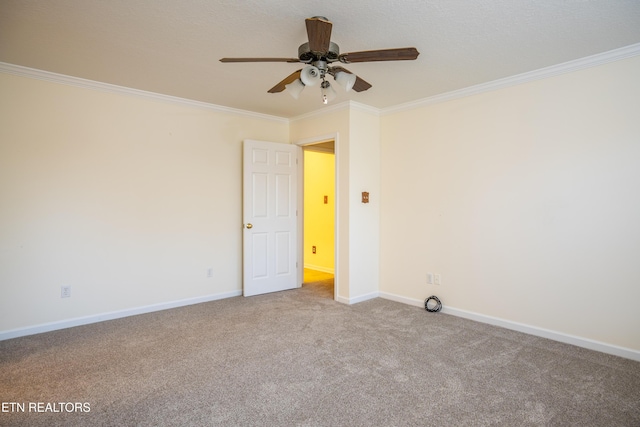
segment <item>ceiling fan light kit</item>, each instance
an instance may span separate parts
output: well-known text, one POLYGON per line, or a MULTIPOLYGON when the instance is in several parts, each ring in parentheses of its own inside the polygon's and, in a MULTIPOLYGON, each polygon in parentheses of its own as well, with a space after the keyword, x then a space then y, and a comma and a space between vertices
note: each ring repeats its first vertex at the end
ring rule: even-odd
POLYGON ((299 99, 299 97, 305 87, 305 86, 300 79, 296 79, 291 83, 285 85, 285 88, 290 95, 295 99, 299 99))
POLYGON ((312 86, 316 84, 321 78, 321 73, 319 69, 313 65, 309 65, 302 70, 300 77, 300 79, 305 86, 312 86))
POLYGON ((352 74, 341 71, 337 71, 334 75, 335 81, 345 88, 347 92, 352 89, 356 81, 356 75, 352 74))
POLYGON ((336 98, 337 94, 327 79, 327 75, 333 76, 334 80, 348 92, 352 89, 357 92, 365 91, 371 88, 370 84, 341 66, 329 66, 334 62, 345 64, 360 62, 409 60, 415 60, 420 53, 413 47, 365 51, 340 54, 338 45, 330 41, 332 24, 327 18, 316 16, 305 20, 309 42, 301 44, 298 50, 298 58, 223 58, 219 60, 224 63, 235 62, 274 62, 305 63, 306 67, 293 73, 271 88, 267 93, 278 93, 285 90, 290 93, 293 98, 298 99, 303 90, 307 86, 313 86, 320 82, 321 98, 323 103, 326 104, 336 98))
POLYGON ((329 101, 333 101, 337 96, 337 94, 333 88, 328 81, 324 80, 323 80, 321 84, 321 94, 322 102, 326 105, 329 101))

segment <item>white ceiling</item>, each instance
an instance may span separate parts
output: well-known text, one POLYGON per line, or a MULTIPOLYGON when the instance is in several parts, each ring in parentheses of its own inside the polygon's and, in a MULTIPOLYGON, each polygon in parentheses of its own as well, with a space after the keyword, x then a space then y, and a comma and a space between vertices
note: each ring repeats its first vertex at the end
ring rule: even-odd
POLYGON ((373 85, 367 92, 346 93, 339 87, 336 103, 352 100, 378 108, 385 108, 584 57, 640 42, 640 0, 306 0, 240 0, 230 1, 195 0, 0 0, 0 61, 91 80, 282 117, 293 117, 323 108, 318 87, 307 88, 298 101, 286 93, 270 94, 266 91, 301 66, 287 63, 219 63, 221 57, 297 57, 298 46, 307 41, 304 18, 323 15, 333 22, 332 40, 339 45, 341 52, 415 46, 421 54, 416 61, 357 63, 345 67, 373 85))

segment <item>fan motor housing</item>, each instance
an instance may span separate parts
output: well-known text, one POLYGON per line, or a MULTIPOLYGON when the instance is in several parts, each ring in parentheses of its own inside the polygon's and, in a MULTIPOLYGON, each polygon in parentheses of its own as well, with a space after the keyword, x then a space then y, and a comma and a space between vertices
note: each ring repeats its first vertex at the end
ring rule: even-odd
POLYGON ((336 43, 330 42, 329 44, 329 48, 327 52, 312 52, 309 47, 309 43, 308 42, 301 45, 298 50, 298 57, 301 62, 310 62, 320 60, 324 60, 328 62, 332 62, 338 60, 339 54, 339 47, 336 43))

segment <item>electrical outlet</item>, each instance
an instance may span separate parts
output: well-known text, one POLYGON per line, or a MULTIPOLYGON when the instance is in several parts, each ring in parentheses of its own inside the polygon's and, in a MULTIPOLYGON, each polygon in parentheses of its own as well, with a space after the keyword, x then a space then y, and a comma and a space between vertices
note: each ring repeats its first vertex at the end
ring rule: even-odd
POLYGON ((428 274, 427 272, 427 284, 433 284, 434 280, 433 273, 429 272, 428 274))
POLYGON ((71 287, 69 286, 62 286, 61 289, 61 298, 70 298, 71 296, 71 287))
POLYGON ((439 274, 435 274, 435 285, 440 285, 441 283, 441 275, 439 274))
POLYGON ((312 246, 312 254, 316 254, 316 246, 312 246))
POLYGON ((213 275, 213 268, 211 267, 210 266, 207 270, 207 278, 211 278, 213 275))

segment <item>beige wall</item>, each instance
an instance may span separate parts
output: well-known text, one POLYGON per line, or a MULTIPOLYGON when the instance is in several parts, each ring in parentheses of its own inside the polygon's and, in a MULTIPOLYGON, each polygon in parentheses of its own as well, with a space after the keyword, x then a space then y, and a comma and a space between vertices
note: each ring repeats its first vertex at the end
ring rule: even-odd
POLYGON ((447 307, 640 351, 640 120, 640 56, 585 70, 382 117, 381 175, 382 179, 381 236, 381 292, 418 302, 435 293, 447 307), (427 271, 442 274, 441 286, 425 284, 427 271))
POLYGON ((379 289, 380 233, 380 210, 381 204, 380 181, 380 119, 378 114, 374 114, 359 108, 352 108, 350 112, 350 161, 349 165, 350 211, 350 227, 349 231, 350 241, 350 294, 353 301, 358 301, 378 294, 379 289), (369 192, 369 203, 362 203, 362 192, 369 192))
POLYGON ((158 304, 237 294, 241 291, 241 147, 243 138, 292 142, 330 136, 336 138, 338 254, 336 268, 337 299, 351 304, 378 294, 418 305, 429 295, 440 295, 448 312, 475 314, 570 336, 640 351, 640 316, 636 306, 640 295, 640 199, 637 195, 640 185, 639 56, 585 70, 429 106, 382 116, 356 103, 287 122, 57 84, 0 73, 0 332, 158 304), (426 285, 426 272, 442 274, 441 286, 426 285), (72 286, 72 298, 60 299, 60 286, 72 286), (371 204, 360 203, 360 192, 369 191, 371 204), (213 268, 213 278, 206 278, 207 268, 213 268))
POLYGON ((173 301, 239 293, 241 289, 241 148, 243 138, 288 142, 288 122, 248 117, 131 96, 90 90, 0 73, 0 256, 0 332, 20 328, 173 301), (72 286, 72 298, 60 299, 60 286, 72 286), (213 278, 207 278, 207 268, 213 268, 213 278))
POLYGON ((380 175, 379 161, 380 125, 378 114, 354 103, 350 103, 346 106, 308 117, 292 120, 290 128, 291 141, 296 142, 316 139, 321 140, 330 134, 336 135, 337 201, 338 199, 337 222, 338 234, 336 276, 337 300, 347 303, 354 303, 377 296, 379 280, 379 190, 380 175), (373 202, 365 206, 361 202, 361 191, 369 191, 373 202))
POLYGON ((337 212, 335 217, 337 234, 335 271, 335 293, 338 300, 345 302, 349 300, 349 238, 348 234, 349 226, 349 193, 348 189, 349 175, 349 117, 348 110, 340 109, 290 121, 290 137, 292 142, 296 143, 301 141, 318 140, 326 140, 328 136, 335 141, 335 162, 337 181, 336 194, 337 212))

